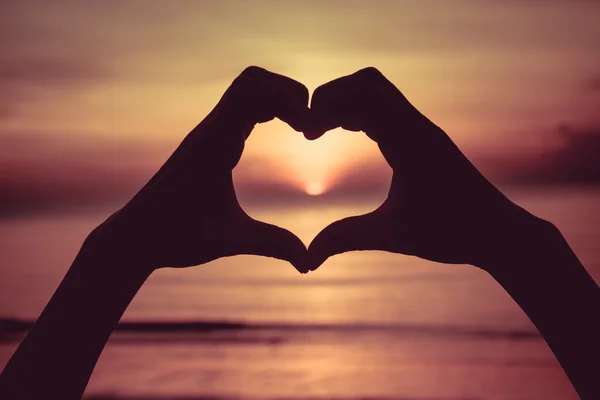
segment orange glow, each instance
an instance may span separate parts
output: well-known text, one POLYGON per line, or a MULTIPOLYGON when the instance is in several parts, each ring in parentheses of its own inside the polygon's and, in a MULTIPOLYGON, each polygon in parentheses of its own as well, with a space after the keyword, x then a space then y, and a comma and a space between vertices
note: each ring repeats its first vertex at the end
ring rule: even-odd
POLYGON ((267 160, 271 165, 279 167, 268 171, 271 175, 278 174, 283 180, 310 195, 320 195, 335 184, 339 178, 349 166, 357 164, 366 164, 381 158, 376 144, 360 132, 350 132, 338 129, 329 132, 317 140, 313 141, 306 140, 302 134, 294 131, 283 122, 277 120, 264 124, 258 125, 247 141, 242 160, 236 169, 239 169, 238 174, 261 175, 256 171, 252 171, 256 166, 256 160, 267 160))
POLYGON ((322 183, 316 182, 310 182, 306 185, 305 189, 306 193, 312 196, 317 196, 323 194, 325 191, 325 187, 322 183))

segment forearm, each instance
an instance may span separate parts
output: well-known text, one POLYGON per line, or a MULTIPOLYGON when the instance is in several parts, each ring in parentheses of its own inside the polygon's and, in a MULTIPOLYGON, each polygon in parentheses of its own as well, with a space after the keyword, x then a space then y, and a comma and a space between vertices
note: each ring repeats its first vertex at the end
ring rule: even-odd
POLYGON ((141 270, 132 273, 133 268, 120 268, 120 263, 113 259, 109 261, 84 246, 35 325, 23 341, 0 376, 0 399, 34 399, 47 397, 65 399, 80 399, 96 363, 112 331, 132 299, 150 274, 141 270))
POLYGON ((582 399, 600 399, 600 384, 597 379, 600 368, 600 317, 600 290, 570 248, 558 230, 548 224, 539 235, 531 235, 529 246, 535 250, 524 250, 516 251, 514 265, 492 266, 488 269, 492 275, 507 291, 529 317, 541 333, 560 363, 582 399))

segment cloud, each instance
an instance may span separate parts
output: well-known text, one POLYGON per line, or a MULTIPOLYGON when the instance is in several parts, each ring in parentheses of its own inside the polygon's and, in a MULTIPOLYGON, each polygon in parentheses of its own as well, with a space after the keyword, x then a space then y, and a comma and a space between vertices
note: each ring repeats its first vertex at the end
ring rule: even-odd
POLYGON ((541 157, 534 163, 529 171, 524 171, 519 180, 527 183, 544 184, 600 184, 600 126, 581 128, 562 126, 557 129, 563 141, 562 146, 555 151, 541 157))
POLYGON ((384 161, 379 162, 365 163, 363 162, 349 166, 343 174, 339 176, 332 188, 327 192, 326 197, 333 199, 339 200, 343 198, 351 199, 356 198, 385 197, 389 189, 392 175, 392 170, 384 161))
POLYGON ((568 125, 560 125, 554 131, 543 136, 547 145, 529 149, 524 152, 519 152, 517 147, 513 153, 510 148, 506 148, 501 152, 491 152, 475 153, 470 159, 483 174, 494 182, 500 184, 535 185, 595 185, 600 184, 600 131, 600 126, 594 125, 579 127, 568 125))
POLYGON ((584 84, 586 89, 593 92, 600 92, 600 76, 595 76, 595 77, 588 79, 584 84))
MULTIPOLYGON (((0 136, 0 217, 45 213, 70 212, 91 207, 102 208, 121 206, 141 188, 173 150, 172 145, 162 144, 117 143, 99 142, 85 146, 54 142, 51 138, 29 134, 26 138, 15 135, 0 136), (31 141, 36 141, 37 147, 31 147, 31 141)), ((578 184, 594 185, 600 183, 600 126, 586 128, 561 127, 556 133, 562 140, 562 144, 554 149, 531 154, 517 161, 509 154, 483 155, 472 157, 476 166, 496 184, 551 185, 578 184)), ((392 173, 390 168, 384 163, 363 162, 349 166, 323 196, 310 197, 283 176, 273 173, 281 169, 266 159, 245 157, 234 172, 234 182, 241 204, 251 206, 267 206, 308 202, 336 202, 372 198, 383 200, 387 193, 392 173)))
MULTIPOLYGON (((506 147, 498 153, 490 149, 484 151, 473 149, 464 152, 467 156, 480 171, 494 183, 502 186, 507 184, 530 185, 600 185, 600 125, 591 125, 586 127, 558 126, 554 132, 544 135, 547 146, 539 146, 526 150, 515 148, 516 144, 506 147)), ((361 197, 385 197, 389 188, 392 172, 390 168, 382 163, 353 164, 345 174, 339 177, 334 186, 323 197, 333 199, 349 199, 361 197)))
MULTIPOLYGON (((92 208, 105 210, 109 208, 115 209, 123 205, 142 187, 167 159, 174 149, 171 143, 110 142, 98 140, 94 143, 74 143, 32 133, 24 135, 11 135, 4 133, 0 138, 0 218, 37 214, 65 213, 92 208)), ((247 205, 262 205, 305 198, 306 194, 272 171, 279 171, 271 163, 260 158, 245 158, 234 172, 234 183, 241 202, 247 205)))
POLYGON ((103 81, 112 75, 105 53, 95 46, 86 46, 84 39, 88 31, 68 32, 68 25, 53 21, 50 17, 56 11, 47 8, 44 2, 26 4, 22 2, 9 2, 3 9, 3 17, 0 26, 0 118, 12 117, 22 113, 22 108, 33 102, 48 102, 50 92, 70 90, 84 85, 103 81))
POLYGON ((69 89, 92 82, 99 82, 111 75, 107 69, 95 62, 80 59, 75 61, 68 59, 33 57, 18 59, 4 59, 0 56, 0 118, 13 116, 19 113, 20 107, 30 102, 39 100, 47 101, 47 92, 51 90, 60 90, 69 89))
POLYGON ((107 204, 127 200, 152 174, 151 160, 158 154, 163 153, 160 149, 135 145, 125 145, 118 148, 108 143, 97 143, 86 147, 30 133, 26 135, 10 135, 6 133, 0 135, 0 217, 6 217, 29 214, 67 211, 80 208, 103 206, 107 204))
POLYGON ((97 63, 80 60, 76 62, 56 59, 31 58, 27 59, 16 60, 12 62, 4 62, 0 67, 0 88, 24 85, 59 85, 101 78, 106 75, 106 71, 99 67, 97 63))

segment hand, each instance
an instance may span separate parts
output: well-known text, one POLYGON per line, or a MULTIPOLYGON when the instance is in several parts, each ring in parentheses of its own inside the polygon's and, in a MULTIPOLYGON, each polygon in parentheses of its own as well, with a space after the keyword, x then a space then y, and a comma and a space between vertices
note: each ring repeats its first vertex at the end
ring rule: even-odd
POLYGON ((254 220, 243 211, 237 200, 232 179, 232 171, 241 157, 245 141, 256 124, 279 118, 298 131, 303 130, 308 114, 308 90, 300 83, 257 67, 249 67, 236 78, 215 108, 184 140, 175 152, 157 173, 137 194, 132 200, 92 232, 84 248, 100 248, 101 252, 152 269, 163 267, 184 267, 202 264, 221 257, 243 254, 260 255, 290 261, 300 272, 307 272, 302 260, 306 257, 306 247, 294 234, 282 228, 254 220))
POLYGON ((311 106, 314 122, 304 135, 310 139, 316 139, 328 130, 338 127, 353 131, 363 131, 377 143, 384 157, 394 171, 387 200, 377 209, 366 215, 347 218, 333 223, 320 232, 309 246, 310 269, 314 270, 332 255, 354 250, 381 250, 415 256, 444 263, 467 263, 489 269, 493 262, 500 264, 508 249, 514 250, 518 244, 519 227, 539 224, 539 220, 511 202, 477 171, 445 133, 414 108, 397 88, 375 68, 366 68, 351 75, 334 80, 316 89, 312 97, 311 106))

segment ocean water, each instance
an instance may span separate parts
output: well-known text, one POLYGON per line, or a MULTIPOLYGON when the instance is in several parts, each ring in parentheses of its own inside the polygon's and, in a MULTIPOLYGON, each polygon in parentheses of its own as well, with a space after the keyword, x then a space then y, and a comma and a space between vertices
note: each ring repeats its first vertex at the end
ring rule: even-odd
MULTIPOLYGON (((250 399, 577 399, 576 394, 549 349, 527 318, 507 294, 484 272, 470 266, 449 266, 382 252, 356 252, 332 257, 318 271, 302 276, 284 262, 252 256, 236 256, 186 270, 160 270, 152 276, 133 301, 101 357, 86 392, 90 398, 167 399, 227 398, 250 399)), ((54 291, 88 232, 108 215, 108 211, 81 214, 28 217, 0 220, 0 318, 33 322, 54 291)), ((509 196, 527 209, 557 225, 596 281, 600 282, 600 189, 578 188, 508 190, 509 196)), ((247 208, 251 216, 289 228, 307 243, 327 224, 341 217, 369 211, 377 205, 376 199, 354 204, 277 207, 269 209, 247 208)), ((0 368, 3 368, 18 344, 19 336, 0 335, 0 368)))

